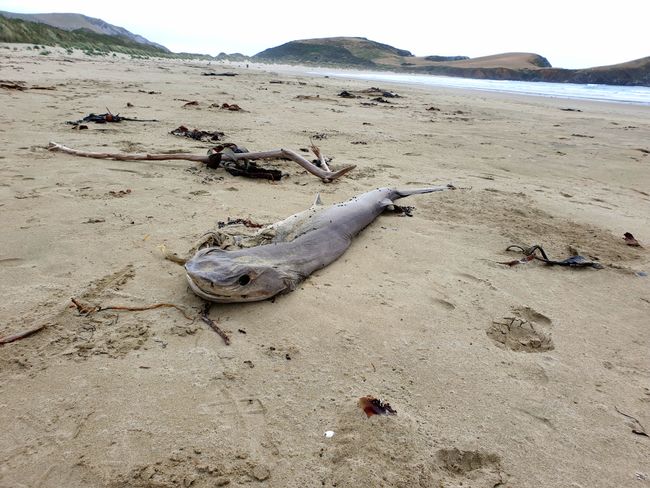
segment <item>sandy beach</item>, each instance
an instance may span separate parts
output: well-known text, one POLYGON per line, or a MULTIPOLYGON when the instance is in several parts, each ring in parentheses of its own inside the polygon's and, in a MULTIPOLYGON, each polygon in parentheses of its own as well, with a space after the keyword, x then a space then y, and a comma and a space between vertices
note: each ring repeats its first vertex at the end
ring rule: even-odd
POLYGON ((1 80, 22 83, 21 88, 0 87, 0 338, 43 325, 42 331, 0 347, 0 487, 242 487, 650 487, 650 254, 650 110, 644 106, 381 84, 380 88, 400 95, 382 102, 366 90, 378 84, 207 62, 70 56, 54 48, 49 55, 14 46, 0 50, 1 80), (201 320, 188 320, 174 307, 142 311, 101 311, 83 317, 71 303, 71 297, 91 306, 139 306, 169 302, 196 316, 204 303, 189 290, 182 267, 164 258, 161 249, 185 255, 201 236, 230 218, 270 224, 309 207, 317 193, 329 205, 378 187, 414 187, 452 183, 460 190, 409 197, 399 203, 415 207, 412 217, 384 214, 358 236, 342 258, 311 276, 296 290, 271 301, 213 306, 210 315, 231 338, 229 346, 201 320), (355 171, 327 184, 287 160, 259 163, 288 173, 279 183, 242 178, 189 161, 118 161, 89 159, 47 151, 49 140, 87 151, 204 154, 213 144, 170 135, 178 126, 225 133, 223 140, 257 151, 284 148, 300 151, 315 142, 336 168, 355 163, 355 171), (505 248, 538 244, 556 261, 578 254, 603 265, 603 269, 548 266, 537 260, 514 266, 499 264, 524 257, 505 248), (122 116, 157 121, 92 124, 81 131, 66 123, 107 109, 122 116), (398 414, 367 418, 356 402, 367 394, 389 403, 398 414), (626 246, 625 233, 630 232, 644 247, 626 246), (222 109, 223 103, 240 105, 241 112, 222 109), (202 76, 206 73, 234 73, 238 76, 202 76), (339 98, 345 89, 359 98, 339 98))

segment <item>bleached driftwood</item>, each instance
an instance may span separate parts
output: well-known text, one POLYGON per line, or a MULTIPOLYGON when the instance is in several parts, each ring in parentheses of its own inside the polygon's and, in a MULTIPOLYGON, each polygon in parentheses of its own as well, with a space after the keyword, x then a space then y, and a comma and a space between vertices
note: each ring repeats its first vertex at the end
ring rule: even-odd
POLYGON ((83 157, 127 161, 149 160, 153 161, 168 160, 187 160, 207 164, 211 162, 211 157, 218 155, 218 162, 234 162, 244 160, 275 159, 288 159, 297 163, 309 172, 326 182, 331 182, 355 168, 354 164, 337 171, 331 171, 326 163, 322 164, 325 160, 317 147, 312 145, 312 149, 321 162, 322 167, 317 166, 299 154, 289 149, 282 149, 258 152, 235 152, 227 150, 220 151, 210 150, 207 155, 198 155, 187 153, 152 154, 146 153, 113 153, 84 151, 73 149, 55 142, 50 142, 47 148, 51 151, 56 151, 83 157))

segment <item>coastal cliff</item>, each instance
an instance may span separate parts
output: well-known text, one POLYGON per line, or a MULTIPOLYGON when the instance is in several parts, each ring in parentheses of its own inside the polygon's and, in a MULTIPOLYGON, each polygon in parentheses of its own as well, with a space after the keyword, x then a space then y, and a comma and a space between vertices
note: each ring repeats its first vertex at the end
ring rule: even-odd
POLYGON ((412 67, 410 71, 426 74, 483 79, 526 81, 564 83, 595 84, 638 86, 650 86, 650 56, 632 62, 609 66, 584 69, 543 68, 539 69, 515 69, 504 67, 461 67, 450 65, 412 67))
POLYGON ((505 53, 475 58, 463 56, 449 56, 433 55, 421 57, 414 56, 410 51, 375 42, 361 37, 336 37, 334 38, 308 39, 293 41, 262 51, 251 58, 253 61, 357 68, 366 69, 483 79, 548 82, 640 86, 650 86, 650 57, 614 65, 581 69, 568 69, 553 67, 544 56, 533 53, 505 53))

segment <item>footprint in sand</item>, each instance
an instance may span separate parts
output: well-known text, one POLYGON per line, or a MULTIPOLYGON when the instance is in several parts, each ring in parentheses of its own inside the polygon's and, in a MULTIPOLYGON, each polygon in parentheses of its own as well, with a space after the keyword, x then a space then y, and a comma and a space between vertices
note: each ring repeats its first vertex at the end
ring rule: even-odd
POLYGON ((509 316, 493 321, 492 325, 486 330, 487 336, 494 341, 496 345, 511 350, 519 352, 543 352, 555 349, 552 339, 548 330, 552 323, 550 319, 542 314, 534 310, 527 307, 513 309, 513 316, 509 316))
POLYGON ((106 275, 92 282, 85 293, 80 297, 85 300, 96 299, 100 294, 106 290, 119 290, 135 277, 135 268, 131 263, 114 272, 106 275))
MULTIPOLYGON (((437 451, 437 459, 439 467, 453 477, 459 477, 464 479, 465 483, 470 482, 466 486, 486 486, 493 487, 502 485, 505 481, 505 474, 502 469, 499 456, 492 453, 481 451, 463 451, 456 448, 450 449, 441 449, 437 451)), ((459 481, 459 486, 464 485, 463 481, 459 481)))
POLYGON ((137 464, 128 471, 119 473, 111 473, 112 477, 109 481, 108 486, 117 487, 145 487, 190 486, 206 487, 233 486, 242 486, 255 482, 263 482, 271 477, 271 468, 267 465, 254 459, 250 459, 246 451, 235 452, 227 447, 211 448, 198 448, 194 445, 176 448, 170 455, 157 460, 149 464, 137 464))
MULTIPOLYGON (((404 486, 492 488, 506 483, 508 476, 502 466, 500 457, 493 452, 482 450, 460 450, 454 447, 438 448, 434 432, 423 426, 419 415, 411 416, 406 406, 398 408, 396 416, 376 416, 369 418, 356 406, 337 410, 336 420, 327 424, 336 433, 332 441, 322 436, 322 447, 319 455, 320 473, 322 486, 404 486)), ((310 486, 318 483, 304 483, 310 486)))
POLYGON ((431 300, 433 305, 434 305, 444 311, 450 311, 455 310, 456 306, 452 303, 443 299, 436 298, 432 298, 431 300))

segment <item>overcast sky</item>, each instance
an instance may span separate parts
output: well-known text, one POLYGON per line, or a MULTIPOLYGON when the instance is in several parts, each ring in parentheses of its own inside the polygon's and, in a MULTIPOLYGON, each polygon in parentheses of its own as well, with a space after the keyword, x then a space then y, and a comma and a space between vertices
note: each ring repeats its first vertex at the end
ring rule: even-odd
POLYGON ((238 0, 234 1, 204 0, 149 2, 128 0, 0 0, 0 10, 29 13, 72 12, 99 18, 164 45, 171 50, 211 54, 240 52, 249 55, 292 40, 318 37, 359 36, 409 50, 416 55, 463 55, 474 57, 513 51, 537 53, 547 58, 553 66, 575 68, 612 64, 650 56, 650 0, 443 0, 408 0, 388 1, 323 0, 319 2, 278 0, 238 0))

